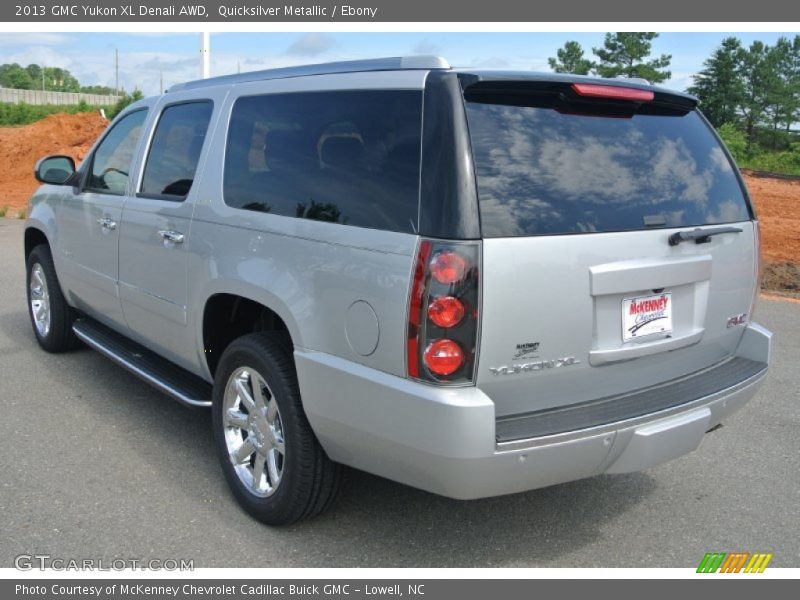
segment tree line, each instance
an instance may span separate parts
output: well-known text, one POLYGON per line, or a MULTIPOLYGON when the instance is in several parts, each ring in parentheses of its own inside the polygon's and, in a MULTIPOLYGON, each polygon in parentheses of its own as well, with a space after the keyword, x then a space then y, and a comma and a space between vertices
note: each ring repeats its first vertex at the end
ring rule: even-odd
POLYGON ((0 65, 0 86, 9 88, 67 92, 76 92, 106 95, 115 94, 115 89, 101 85, 83 86, 68 70, 55 67, 43 67, 34 63, 24 67, 16 63, 7 63, 0 65))
POLYGON ((624 32, 622 33, 606 33, 603 46, 592 48, 592 53, 597 57, 597 61, 586 58, 582 47, 577 41, 569 41, 557 51, 556 56, 547 59, 551 69, 559 73, 570 73, 582 75, 592 75, 611 78, 623 77, 628 78, 643 78, 653 83, 660 83, 670 78, 672 73, 667 69, 673 56, 666 54, 650 59, 652 43, 660 34, 652 32, 624 32))
MULTIPOLYGON (((800 137, 797 130, 800 125, 800 34, 791 39, 781 36, 772 46, 756 40, 746 48, 737 37, 726 37, 703 64, 703 68, 693 76, 693 83, 686 90, 698 98, 701 110, 718 131, 740 165, 751 168, 800 174, 800 137)), ((568 41, 547 62, 555 72, 607 77, 644 78, 653 83, 662 83, 671 77, 670 67, 671 55, 664 54, 651 58, 652 44, 659 34, 651 32, 606 33, 603 46, 591 49, 595 59, 587 58, 581 45, 575 41, 568 41)))
POLYGON ((726 124, 744 134, 748 150, 760 144, 774 149, 786 149, 794 140, 790 130, 800 122, 800 34, 792 40, 781 36, 772 47, 757 40, 745 48, 736 37, 727 37, 703 64, 703 69, 693 77, 695 83, 687 90, 699 98, 702 110, 712 124, 719 128, 726 124))
POLYGON ((131 94, 123 93, 114 105, 90 107, 84 100, 75 105, 35 105, 24 103, 0 103, 0 127, 26 125, 40 120, 52 114, 61 113, 75 114, 85 112, 94 112, 102 109, 108 119, 112 119, 130 104, 143 98, 141 90, 134 90, 131 94))

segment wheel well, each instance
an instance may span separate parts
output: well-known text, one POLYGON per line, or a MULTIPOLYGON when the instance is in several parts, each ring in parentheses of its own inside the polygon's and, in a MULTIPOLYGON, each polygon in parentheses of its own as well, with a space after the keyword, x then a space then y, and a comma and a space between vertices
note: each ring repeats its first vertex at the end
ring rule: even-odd
POLYGON ((203 340, 207 364, 213 377, 221 356, 227 346, 237 338, 250 333, 265 331, 274 331, 283 334, 286 343, 291 347, 292 341, 285 323, 274 311, 263 305, 244 297, 228 294, 216 294, 206 301, 203 319, 203 340))
POLYGON ((25 230, 24 239, 24 246, 25 258, 27 259, 33 249, 37 246, 43 244, 49 244, 48 240, 44 233, 38 229, 31 227, 25 230))

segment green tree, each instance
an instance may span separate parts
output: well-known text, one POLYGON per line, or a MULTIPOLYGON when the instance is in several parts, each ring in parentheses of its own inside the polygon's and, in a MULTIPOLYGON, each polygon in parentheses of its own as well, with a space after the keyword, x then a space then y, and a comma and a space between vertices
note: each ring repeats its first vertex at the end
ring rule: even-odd
POLYGON ((114 118, 125 108, 136 101, 143 99, 144 95, 140 90, 136 89, 130 94, 124 94, 116 104, 108 111, 107 116, 110 120, 114 118))
POLYGON ((769 105, 766 111, 771 115, 773 129, 777 129, 781 125, 788 134, 792 125, 800 120, 800 35, 796 35, 793 41, 782 36, 771 49, 772 59, 777 72, 774 79, 774 85, 769 96, 769 105))
POLYGON ((26 70, 16 63, 0 65, 0 85, 4 87, 19 89, 31 89, 33 83, 30 76, 26 70))
POLYGON ((725 123, 717 128, 718 133, 734 158, 737 162, 742 163, 748 158, 747 151, 747 140, 744 134, 732 123, 725 123))
POLYGON ((595 73, 603 77, 613 77, 644 78, 653 83, 659 83, 671 78, 671 72, 667 69, 671 61, 671 55, 662 54, 658 59, 646 60, 650 55, 652 42, 659 34, 652 32, 624 32, 620 33, 606 33, 603 48, 593 48, 593 53, 598 57, 599 62, 595 64, 595 73))
POLYGON ((19 89, 42 89, 44 80, 44 90, 52 91, 77 92, 81 90, 80 82, 68 70, 56 67, 48 67, 44 68, 35 64, 31 64, 24 68, 16 63, 0 65, 0 86, 19 89))
POLYGON ((80 91, 84 93, 104 95, 115 95, 116 91, 112 88, 107 86, 97 85, 91 86, 81 86, 80 91))
POLYGON ((704 61, 704 68, 693 77, 694 84, 688 88, 689 93, 697 96, 700 101, 700 106, 709 121, 716 127, 726 123, 733 125, 739 121, 739 109, 744 97, 743 64, 745 52, 737 38, 730 37, 723 40, 721 45, 714 51, 711 57, 704 61))
POLYGON ((80 85, 78 81, 68 70, 59 68, 51 68, 49 67, 45 69, 46 89, 55 91, 72 92, 76 92, 80 90, 80 85))
POLYGON ((567 41, 562 48, 556 51, 557 56, 548 58, 548 63, 552 70, 558 73, 569 73, 583 75, 588 75, 594 65, 591 60, 585 58, 583 49, 579 43, 575 41, 567 41))
POLYGON ((39 65, 33 64, 29 64, 25 69, 31 78, 32 84, 33 89, 42 89, 42 69, 39 65))
POLYGON ((741 106, 743 117, 744 130, 747 137, 748 151, 752 150, 756 140, 757 126, 763 122, 767 114, 767 108, 771 101, 770 96, 774 87, 777 74, 776 66, 768 46, 760 41, 754 41, 743 55, 743 78, 744 94, 741 106))

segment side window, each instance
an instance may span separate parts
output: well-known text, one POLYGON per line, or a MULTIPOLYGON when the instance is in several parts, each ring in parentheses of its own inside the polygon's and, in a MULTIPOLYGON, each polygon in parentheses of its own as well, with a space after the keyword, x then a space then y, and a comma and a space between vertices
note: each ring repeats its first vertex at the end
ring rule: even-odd
POLYGON ((101 142, 94 153, 88 175, 84 186, 84 190, 114 195, 124 195, 133 157, 147 113, 147 110, 139 110, 129 114, 116 123, 101 142))
POLYGON ((226 148, 223 192, 226 204, 235 208, 370 228, 413 233, 417 226, 420 162, 421 110, 422 96, 420 91, 377 90, 295 93, 241 97, 233 106, 226 148))
POLYGON ((178 104, 166 107, 161 114, 153 136, 146 163, 139 196, 181 201, 188 195, 192 185, 213 109, 213 104, 209 101, 203 101, 178 104))

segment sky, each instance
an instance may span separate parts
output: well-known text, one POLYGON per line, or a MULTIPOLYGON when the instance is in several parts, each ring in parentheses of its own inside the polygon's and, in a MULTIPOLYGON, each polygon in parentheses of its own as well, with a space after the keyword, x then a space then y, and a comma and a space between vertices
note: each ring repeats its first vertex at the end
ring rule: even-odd
MULTIPOLYGON (((271 32, 267 33, 214 33, 211 37, 211 76, 283 66, 343 60, 418 54, 432 54, 443 56, 454 66, 549 71, 547 60, 568 40, 577 40, 591 59, 591 47, 603 46, 603 33, 480 32, 466 33, 386 33, 286 33, 271 32)), ((105 85, 113 87, 115 82, 115 49, 119 51, 120 87, 128 91, 139 88, 147 95, 159 94, 162 76, 165 89, 179 82, 200 78, 200 33, 4 33, 0 34, 0 64, 15 62, 25 66, 31 63, 68 69, 84 85, 105 85)), ((672 54, 672 78, 663 85, 682 91, 692 83, 691 76, 702 68, 702 64, 726 36, 734 35, 747 45, 756 39, 772 45, 780 36, 794 37, 795 33, 703 33, 663 33, 653 42, 653 55, 672 54)))

